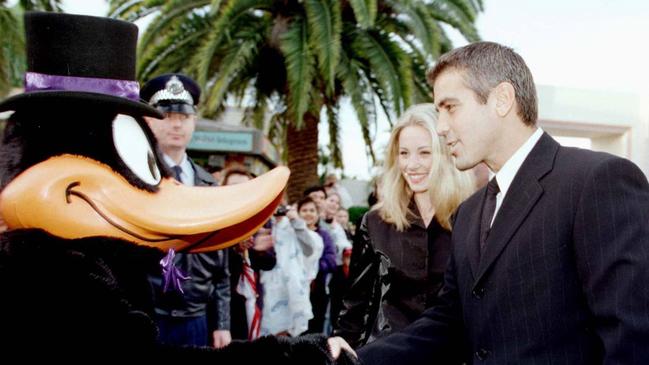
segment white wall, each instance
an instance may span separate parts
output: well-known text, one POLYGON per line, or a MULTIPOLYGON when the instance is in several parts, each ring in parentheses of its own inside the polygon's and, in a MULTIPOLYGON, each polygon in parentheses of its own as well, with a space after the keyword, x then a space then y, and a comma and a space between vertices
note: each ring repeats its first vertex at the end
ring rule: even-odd
POLYGON ((592 149, 607 152, 628 158, 634 162, 649 176, 649 104, 647 98, 636 94, 562 88, 550 86, 537 85, 539 101, 539 125, 553 136, 583 137, 592 139, 592 149))

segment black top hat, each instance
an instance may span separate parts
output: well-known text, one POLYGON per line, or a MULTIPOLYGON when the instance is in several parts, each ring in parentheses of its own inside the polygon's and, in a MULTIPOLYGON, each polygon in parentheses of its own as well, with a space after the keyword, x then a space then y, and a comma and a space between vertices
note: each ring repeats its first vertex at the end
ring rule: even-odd
POLYGON ((0 111, 33 108, 42 102, 63 102, 67 100, 85 101, 98 101, 111 105, 120 112, 133 115, 146 115, 161 117, 160 113, 146 104, 139 101, 139 85, 135 79, 136 46, 138 30, 134 24, 113 19, 97 17, 56 13, 28 12, 24 17, 27 51, 27 72, 25 76, 25 92, 7 99, 0 104, 0 111))
POLYGON ((175 112, 189 114, 195 114, 201 91, 199 85, 192 79, 185 75, 177 73, 163 74, 149 81, 142 87, 140 94, 141 99, 147 102, 152 106, 163 112, 175 112))

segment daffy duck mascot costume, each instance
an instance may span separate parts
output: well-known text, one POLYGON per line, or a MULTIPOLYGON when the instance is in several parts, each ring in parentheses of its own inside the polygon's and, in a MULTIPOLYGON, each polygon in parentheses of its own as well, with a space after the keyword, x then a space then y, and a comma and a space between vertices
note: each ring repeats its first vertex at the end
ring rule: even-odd
MULTIPOLYGON (((123 361, 194 362, 217 364, 333 364, 326 338, 319 336, 297 337, 265 337, 253 342, 235 342, 223 349, 167 347, 156 342, 157 330, 152 320, 152 298, 147 278, 173 251, 200 252, 223 249, 252 235, 271 216, 279 202, 290 172, 282 166, 248 183, 223 187, 186 187, 174 181, 163 165, 153 137, 142 116, 162 117, 158 111, 139 101, 135 70, 136 25, 106 18, 50 13, 26 13, 25 18, 28 70, 25 76, 25 92, 0 102, 0 111, 13 111, 6 126, 0 160, 1 180, 0 210, 10 229, 0 236, 0 362, 32 363, 35 359, 94 362, 123 361)), ((181 274, 166 266, 164 275, 172 288, 181 274)), ((337 363, 356 361, 343 351, 337 363)))

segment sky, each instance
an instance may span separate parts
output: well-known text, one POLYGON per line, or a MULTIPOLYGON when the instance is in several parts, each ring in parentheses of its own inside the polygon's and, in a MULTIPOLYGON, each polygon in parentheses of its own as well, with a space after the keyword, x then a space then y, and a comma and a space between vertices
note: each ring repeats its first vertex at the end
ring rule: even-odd
MULTIPOLYGON (((583 89, 633 93, 649 99, 649 94, 646 90, 649 84, 649 1, 645 0, 483 0, 485 11, 479 15, 477 23, 478 32, 483 40, 494 41, 511 47, 525 59, 537 84, 583 89)), ((367 179, 375 172, 365 154, 361 131, 354 113, 349 105, 344 105, 340 112, 342 150, 346 176, 367 179)), ((109 7, 104 0, 64 0, 63 4, 66 12, 93 15, 105 15, 109 7)), ((389 136, 389 126, 385 118, 379 118, 378 124, 373 131, 375 152, 382 153, 389 136)), ((458 33, 451 30, 449 34, 455 46, 461 46, 467 43, 458 33)), ((323 123, 320 128, 320 140, 324 145, 329 140, 327 128, 323 123)))

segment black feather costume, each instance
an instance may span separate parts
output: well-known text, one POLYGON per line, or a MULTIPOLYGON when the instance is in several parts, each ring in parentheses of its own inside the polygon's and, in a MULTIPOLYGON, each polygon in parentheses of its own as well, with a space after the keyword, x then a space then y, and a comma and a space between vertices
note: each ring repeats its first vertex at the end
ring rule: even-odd
MULTIPOLYGON (((155 147, 155 140, 141 116, 159 116, 157 111, 123 94, 84 87, 70 88, 70 80, 83 84, 89 81, 134 80, 136 28, 131 24, 109 19, 52 13, 28 13, 25 18, 28 46, 28 72, 26 92, 0 103, 0 110, 14 110, 6 127, 0 158, 3 215, 13 215, 9 222, 10 230, 0 235, 0 361, 27 363, 31 360, 100 362, 120 360, 153 362, 204 361, 214 364, 251 364, 256 363, 303 364, 331 364, 326 339, 320 336, 295 338, 281 337, 265 337, 253 342, 235 342, 223 349, 169 347, 156 343, 157 330, 151 317, 152 306, 147 274, 160 269, 159 262, 165 253, 153 243, 143 245, 122 237, 131 225, 103 213, 101 204, 87 208, 94 196, 87 194, 85 202, 71 196, 71 184, 54 197, 41 194, 20 197, 20 205, 11 205, 5 193, 20 179, 54 158, 65 155, 71 161, 95 161, 98 168, 111 173, 153 200, 162 188, 149 182, 127 162, 118 147, 115 121, 118 114, 130 117, 131 127, 140 128, 145 137, 141 142, 153 146, 147 160, 151 178, 159 182, 169 176, 155 147), (49 214, 64 216, 73 199, 84 206, 92 217, 121 234, 90 234, 77 237, 64 237, 58 234, 61 225, 76 226, 74 218, 59 222, 34 219, 28 212, 45 201, 54 203, 49 214), (41 83, 30 84, 30 77, 40 77, 41 83)), ((68 174, 77 164, 63 165, 60 174, 68 174)), ((90 218, 78 216, 78 225, 83 225, 90 218)), ((353 361, 343 355, 339 361, 353 361)), ((56 174, 50 174, 52 181, 60 177, 56 174)))

